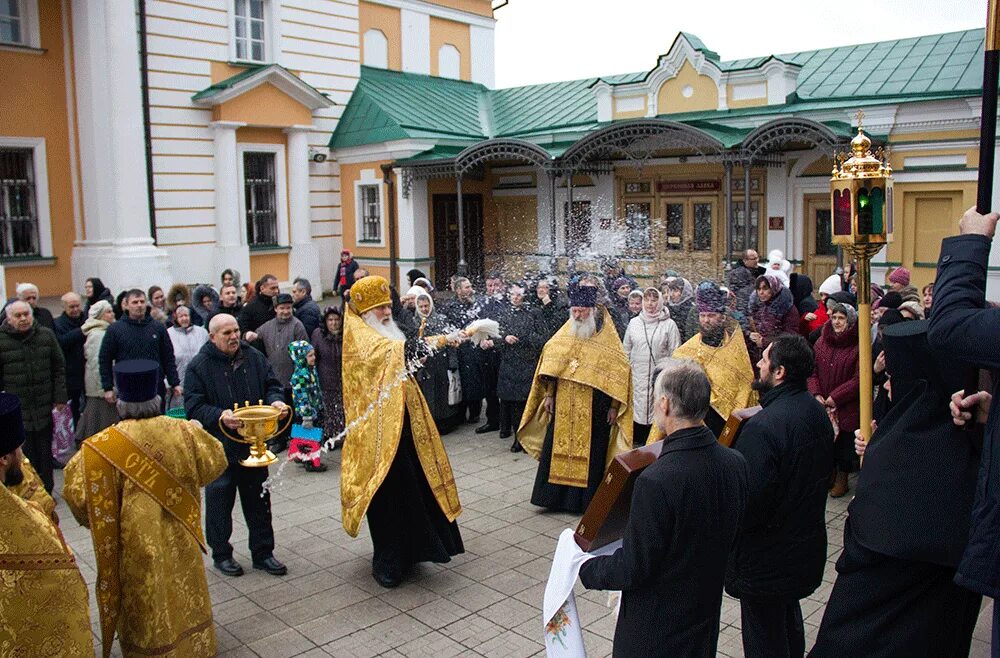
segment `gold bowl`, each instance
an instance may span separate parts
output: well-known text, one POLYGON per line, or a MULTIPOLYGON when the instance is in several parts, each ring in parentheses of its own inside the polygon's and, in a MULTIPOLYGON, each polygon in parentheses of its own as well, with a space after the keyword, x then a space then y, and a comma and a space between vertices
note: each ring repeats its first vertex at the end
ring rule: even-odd
POLYGON ((241 421, 240 427, 236 431, 236 436, 230 433, 220 417, 219 426, 222 432, 233 441, 249 444, 250 448, 250 457, 239 461, 241 465, 249 467, 265 467, 277 461, 277 457, 267 448, 266 441, 284 431, 291 421, 293 415, 289 413, 285 423, 279 427, 279 421, 282 410, 269 405, 264 405, 261 399, 257 405, 250 405, 249 400, 241 407, 235 403, 233 409, 233 415, 241 421))

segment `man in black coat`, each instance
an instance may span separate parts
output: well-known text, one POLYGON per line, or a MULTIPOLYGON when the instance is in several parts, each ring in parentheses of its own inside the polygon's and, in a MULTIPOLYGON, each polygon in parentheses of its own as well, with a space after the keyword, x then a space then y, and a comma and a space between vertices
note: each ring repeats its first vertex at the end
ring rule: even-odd
MULTIPOLYGON (((501 407, 500 414, 500 438, 509 438, 518 428, 532 385, 541 350, 546 341, 537 325, 536 315, 525 303, 525 287, 518 283, 510 286, 509 293, 510 307, 500 322, 500 336, 495 342, 495 350, 498 354, 497 392, 501 407)), ((515 437, 510 449, 513 453, 524 451, 515 437)))
MULTIPOLYGON (((959 224, 960 236, 943 239, 934 291, 934 311, 930 320, 928 339, 931 347, 941 351, 946 357, 992 371, 993 398, 1000 393, 1000 308, 985 308, 985 295, 990 248, 996 229, 998 214, 979 215, 974 208, 966 212, 959 224)), ((962 421, 972 420, 974 413, 984 429, 983 445, 968 545, 958 567, 956 578, 958 584, 995 599, 1000 595, 1000 493, 1000 404, 990 405, 987 392, 959 396, 952 414, 959 414, 962 421)), ((1000 646, 1000 605, 994 604, 993 649, 995 656, 1000 646)))
POLYGON ((814 352, 803 336, 787 334, 776 337, 765 350, 759 362, 760 376, 754 383, 763 409, 745 423, 734 448, 746 458, 749 477, 749 499, 741 531, 732 555, 726 578, 726 591, 741 602, 743 649, 747 657, 772 658, 801 657, 805 650, 805 635, 799 600, 814 592, 822 581, 827 552, 825 513, 830 474, 834 466, 832 425, 824 408, 808 392, 806 383, 815 366, 814 352))
MULTIPOLYGON (((114 403, 116 399, 114 390, 113 365, 116 361, 132 359, 147 359, 155 361, 160 365, 161 373, 173 389, 172 394, 179 397, 183 393, 176 366, 172 343, 164 326, 147 315, 146 298, 145 292, 138 289, 132 289, 125 292, 124 303, 128 313, 119 320, 113 323, 106 331, 99 354, 99 364, 100 376, 105 398, 109 403, 114 403)), ((165 391, 161 383, 160 398, 166 400, 165 391)))
POLYGON ((205 429, 222 442, 229 466, 220 477, 205 488, 205 538, 211 549, 215 568, 225 575, 234 577, 243 575, 243 567, 233 559, 233 548, 229 541, 232 531, 232 512, 238 492, 249 533, 249 546, 254 568, 264 570, 273 575, 285 575, 288 569, 273 557, 274 541, 269 494, 261 487, 268 475, 267 467, 243 467, 238 461, 249 457, 249 445, 231 440, 222 431, 218 423, 223 422, 229 432, 235 434, 241 423, 233 414, 233 404, 255 403, 260 400, 282 410, 282 419, 291 411, 283 400, 283 389, 263 354, 240 341, 240 331, 236 319, 227 315, 217 315, 211 320, 209 328, 210 340, 191 361, 185 375, 184 406, 188 418, 199 421, 205 429))
POLYGON ((270 274, 266 274, 255 283, 255 296, 243 306, 238 319, 239 327, 245 341, 252 344, 257 340, 256 331, 261 325, 275 317, 274 300, 279 291, 278 278, 270 274))
MULTIPOLYGON (((216 315, 220 314, 226 314, 239 319, 243 307, 240 301, 236 284, 230 283, 228 284, 223 284, 219 292, 219 300, 217 305, 209 320, 216 315)), ((210 323, 206 322, 206 327, 210 323)))
MULTIPOLYGON (((461 420, 471 423, 478 423, 483 401, 486 396, 486 390, 481 371, 481 348, 474 345, 469 341, 465 341, 458 347, 460 380, 462 387, 463 409, 460 416, 461 420)), ((477 297, 470 281, 465 277, 456 277, 453 283, 455 298, 443 305, 443 311, 450 323, 459 329, 465 328, 472 322, 480 318, 484 300, 477 297)))
POLYGON ((311 284, 308 279, 300 277, 294 280, 291 292, 293 300, 293 314, 305 327, 307 335, 310 336, 321 325, 321 312, 319 306, 312 298, 312 291, 311 284))
POLYGON ((85 320, 80 296, 73 292, 68 292, 61 297, 63 313, 54 320, 54 330, 66 362, 66 385, 69 402, 73 415, 74 423, 79 421, 84 390, 85 356, 84 350, 85 338, 81 328, 85 320))
POLYGON ((582 565, 578 576, 588 589, 622 590, 621 607, 614 639, 614 656, 711 657, 716 656, 723 586, 727 561, 737 535, 748 496, 747 465, 741 454, 720 445, 703 420, 710 406, 711 386, 702 368, 689 360, 668 365, 656 380, 655 421, 666 438, 659 459, 643 471, 636 482, 622 546, 611 555, 591 559, 582 565))
MULTIPOLYGON (((475 430, 477 434, 494 432, 501 428, 501 418, 500 401, 497 390, 498 374, 500 364, 499 355, 493 340, 489 339, 482 342, 479 350, 474 351, 479 361, 479 366, 483 382, 484 394, 486 402, 486 423, 475 430)), ((490 319, 499 322, 509 313, 510 304, 506 297, 503 276, 498 272, 490 272, 486 279, 486 293, 479 316, 484 319, 490 319)), ((510 433, 500 438, 508 438, 510 433)))

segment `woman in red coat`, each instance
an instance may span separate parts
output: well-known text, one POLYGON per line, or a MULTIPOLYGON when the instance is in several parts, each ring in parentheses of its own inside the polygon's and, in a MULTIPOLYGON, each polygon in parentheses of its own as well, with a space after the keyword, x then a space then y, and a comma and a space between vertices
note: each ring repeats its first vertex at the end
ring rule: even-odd
POLYGON ((823 328, 821 334, 814 347, 816 364, 814 373, 808 380, 809 391, 827 408, 835 429, 835 449, 836 475, 830 493, 831 497, 841 497, 848 492, 848 474, 857 468, 857 461, 853 444, 854 433, 860 426, 857 313, 853 307, 845 304, 836 304, 829 310, 830 320, 823 328))

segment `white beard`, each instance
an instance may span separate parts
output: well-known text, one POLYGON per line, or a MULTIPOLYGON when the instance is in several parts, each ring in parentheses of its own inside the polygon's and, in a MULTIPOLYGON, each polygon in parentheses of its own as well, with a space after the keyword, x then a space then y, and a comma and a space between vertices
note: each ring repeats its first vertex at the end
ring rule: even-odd
POLYGON ((588 318, 581 321, 571 318, 572 322, 570 326, 570 335, 577 338, 584 339, 591 339, 596 332, 596 319, 593 314, 588 318))
POLYGON ((381 335, 386 338, 394 340, 406 340, 405 336, 393 319, 389 318, 387 322, 384 323, 377 318, 371 310, 363 314, 362 317, 365 323, 381 335))

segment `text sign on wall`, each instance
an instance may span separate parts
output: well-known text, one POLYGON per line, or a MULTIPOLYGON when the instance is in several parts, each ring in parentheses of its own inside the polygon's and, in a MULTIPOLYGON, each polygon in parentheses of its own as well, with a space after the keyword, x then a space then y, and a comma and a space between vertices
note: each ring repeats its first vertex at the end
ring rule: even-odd
POLYGON ((665 194, 716 192, 721 189, 721 182, 718 180, 666 180, 658 182, 657 188, 659 193, 665 194))

